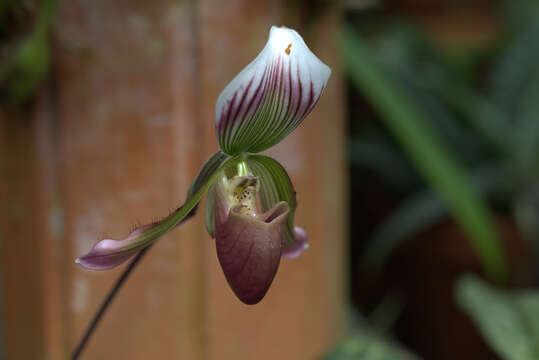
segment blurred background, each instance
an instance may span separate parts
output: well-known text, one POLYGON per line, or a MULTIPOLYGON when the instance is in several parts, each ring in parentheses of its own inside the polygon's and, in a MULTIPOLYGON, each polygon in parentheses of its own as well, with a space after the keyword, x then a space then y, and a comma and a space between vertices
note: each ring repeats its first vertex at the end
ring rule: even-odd
POLYGON ((264 46, 271 24, 296 28, 316 55, 332 68, 332 77, 316 108, 297 131, 267 153, 284 163, 298 194, 297 224, 307 229, 312 246, 298 260, 283 261, 272 287, 263 302, 252 307, 241 304, 228 288, 200 214, 160 240, 129 279, 88 345, 83 359, 396 359, 539 359, 539 2, 532 0, 352 0, 234 1, 200 0, 112 1, 4 0, 0 2, 0 247, 0 359, 66 359, 121 270, 94 273, 75 266, 73 260, 102 237, 120 238, 134 225, 150 222, 179 205, 203 161, 218 148, 213 131, 215 100, 223 88, 264 46))

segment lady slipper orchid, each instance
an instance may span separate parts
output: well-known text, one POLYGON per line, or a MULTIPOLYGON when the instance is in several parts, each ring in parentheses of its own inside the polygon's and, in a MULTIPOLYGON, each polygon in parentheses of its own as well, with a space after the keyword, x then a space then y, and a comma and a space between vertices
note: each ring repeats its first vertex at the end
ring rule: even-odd
POLYGON ((295 191, 285 169, 275 160, 266 156, 255 154, 276 144, 297 127, 313 108, 324 90, 331 72, 308 48, 299 34, 293 30, 283 27, 272 27, 267 44, 258 56, 231 81, 219 96, 216 106, 216 134, 220 149, 204 165, 192 185, 182 206, 162 220, 136 229, 122 240, 105 239, 97 243, 89 253, 78 258, 76 262, 87 268, 99 270, 112 268, 120 264, 192 215, 205 192, 208 191, 206 206, 206 226, 209 234, 215 239, 218 258, 226 278, 232 289, 242 302, 254 305, 264 297, 275 276, 281 257, 296 258, 308 247, 306 231, 293 225, 296 206, 295 191))

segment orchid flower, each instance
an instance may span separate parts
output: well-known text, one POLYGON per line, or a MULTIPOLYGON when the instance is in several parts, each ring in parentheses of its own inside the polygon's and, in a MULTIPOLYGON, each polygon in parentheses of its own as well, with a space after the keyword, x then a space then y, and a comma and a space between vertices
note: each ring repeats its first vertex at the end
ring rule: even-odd
POLYGON ((122 240, 104 239, 97 243, 90 252, 78 258, 76 262, 88 269, 103 270, 119 265, 169 231, 193 214, 203 195, 208 192, 206 204, 206 225, 208 232, 215 240, 218 258, 226 278, 232 289, 241 301, 248 304, 255 304, 263 298, 270 286, 278 268, 281 257, 292 258, 299 256, 308 246, 306 233, 302 228, 294 226, 294 214, 296 207, 295 191, 286 171, 276 160, 258 153, 275 145, 296 128, 311 111, 320 97, 332 71, 312 53, 296 31, 283 27, 272 27, 267 44, 256 58, 233 79, 220 94, 216 104, 216 134, 220 149, 203 166, 188 192, 185 203, 163 220, 137 228, 122 240))

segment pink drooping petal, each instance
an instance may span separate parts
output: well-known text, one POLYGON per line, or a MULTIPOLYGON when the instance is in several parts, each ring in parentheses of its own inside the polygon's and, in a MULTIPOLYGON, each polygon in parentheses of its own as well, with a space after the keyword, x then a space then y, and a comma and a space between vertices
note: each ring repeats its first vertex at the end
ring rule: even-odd
POLYGON ((168 216, 160 221, 137 228, 130 233, 126 238, 118 240, 110 239, 105 239, 100 241, 94 246, 90 252, 77 258, 75 262, 88 269, 95 270, 106 270, 118 266, 127 260, 139 251, 153 243, 160 237, 181 223, 187 220, 195 214, 197 205, 204 191, 200 191, 193 195, 189 199, 185 204, 177 209, 168 216))
POLYGON ((112 268, 119 265, 127 260, 142 248, 141 246, 137 246, 136 242, 148 227, 148 225, 134 230, 124 239, 120 240, 108 239, 101 240, 94 246, 90 252, 76 259, 75 262, 86 268, 94 270, 104 270, 112 268))
POLYGON ((294 233, 295 241, 290 243, 290 244, 282 249, 282 257, 285 258, 291 259, 299 257, 303 252, 305 250, 309 247, 307 235, 305 230, 301 227, 295 226, 294 229, 294 233))
POLYGON ((112 268, 119 265, 127 260, 139 251, 150 245, 163 235, 195 214, 199 202, 209 186, 210 187, 217 175, 230 159, 227 155, 219 151, 214 154, 203 166, 193 183, 187 195, 185 203, 166 217, 161 220, 148 225, 142 226, 134 230, 125 238, 120 240, 106 239, 102 240, 96 244, 90 252, 76 259, 75 262, 86 268, 96 270, 103 270, 112 268))
POLYGON ((191 196, 185 204, 177 209, 168 216, 160 221, 139 227, 132 231, 126 238, 118 240, 110 239, 105 239, 100 241, 94 246, 90 252, 77 258, 75 262, 88 269, 95 270, 106 270, 118 266, 127 260, 139 251, 153 243, 160 237, 178 225, 187 220, 195 214, 198 203, 204 192, 203 189, 191 196))
POLYGON ((221 149, 226 153, 234 155, 244 152, 260 152, 276 144, 297 127, 315 106, 327 83, 331 70, 313 54, 296 31, 283 27, 272 27, 267 44, 258 56, 229 83, 220 95, 216 104, 216 133, 221 149))

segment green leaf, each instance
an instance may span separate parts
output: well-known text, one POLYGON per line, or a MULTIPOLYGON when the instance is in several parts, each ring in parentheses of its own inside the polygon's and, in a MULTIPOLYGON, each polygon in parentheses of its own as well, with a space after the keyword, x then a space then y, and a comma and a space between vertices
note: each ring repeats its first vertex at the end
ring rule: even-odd
POLYGON ((452 79, 457 76, 431 58, 427 65, 417 59, 415 63, 409 64, 405 62, 395 63, 394 61, 388 62, 394 75, 403 85, 403 89, 412 98, 431 121, 432 128, 444 143, 452 148, 460 158, 472 161, 481 157, 487 144, 483 140, 474 130, 461 124, 461 119, 456 117, 452 107, 442 100, 448 96, 440 95, 440 92, 447 92, 453 89, 447 89, 447 79, 452 79), (425 72, 420 74, 420 68, 429 65, 425 72))
POLYGON ((351 28, 347 27, 344 31, 342 38, 344 64, 352 83, 361 91, 379 113, 385 124, 427 182, 447 205, 455 219, 467 232, 485 270, 489 277, 499 280, 506 278, 506 266, 503 252, 487 205, 477 192, 461 167, 432 133, 427 125, 427 121, 412 101, 396 82, 377 66, 368 47, 356 36, 351 28))
POLYGON ((395 146, 374 137, 361 137, 357 138, 351 138, 349 146, 349 158, 351 165, 369 169, 381 176, 387 182, 395 186, 409 185, 417 183, 417 173, 411 167, 402 154, 395 146))
POLYGON ((326 360, 411 360, 419 358, 396 345, 372 333, 362 331, 355 335, 343 341, 328 353, 324 358, 326 360))
POLYGON ((539 34, 539 20, 535 19, 534 21, 525 25, 522 30, 510 38, 508 45, 497 60, 491 79, 489 86, 489 95, 493 102, 499 106, 502 111, 508 115, 516 113, 518 103, 521 96, 525 94, 526 90, 533 82, 533 77, 529 76, 539 69, 539 42, 536 41, 539 34))
POLYGON ((523 316, 522 320, 526 329, 526 331, 534 347, 535 360, 539 358, 539 321, 536 320, 539 318, 539 292, 536 290, 526 290, 528 291, 523 291, 516 295, 517 306, 518 306, 523 316))
POLYGON ((520 30, 530 24, 531 22, 536 20, 539 13, 539 3, 535 0, 502 0, 501 3, 502 7, 500 13, 505 21, 505 27, 509 27, 509 32, 515 32, 520 30))
POLYGON ((484 98, 471 89, 471 84, 455 68, 447 63, 447 59, 440 55, 436 50, 419 31, 406 27, 398 27, 395 30, 388 32, 388 36, 377 42, 377 60, 392 72, 392 76, 403 85, 403 90, 425 111, 425 115, 431 116, 433 129, 436 130, 441 139, 452 145, 456 152, 463 152, 464 158, 476 158, 475 154, 478 140, 483 138, 503 151, 510 150, 510 144, 507 140, 509 124, 504 114, 484 98), (464 116, 470 126, 484 136, 480 137, 461 128, 446 104, 464 116))
POLYGON ((520 189, 520 192, 516 195, 514 197, 512 205, 512 215, 521 233, 536 250, 539 257, 539 183, 535 186, 527 189, 520 189))
MULTIPOLYGON (((539 116, 539 108, 537 104, 539 99, 539 44, 536 40, 539 35, 539 20, 531 16, 532 21, 523 24, 510 40, 498 59, 492 75, 489 90, 489 95, 493 100, 508 117, 514 119, 511 145, 513 150, 509 153, 515 157, 522 169, 532 166, 537 167, 539 147, 539 124, 537 120, 539 116)), ((536 4, 534 14, 539 9, 536 4)), ((514 3, 524 4, 520 1, 514 3)))
MULTIPOLYGON (((41 4, 34 27, 31 33, 18 44, 13 54, 6 59, 0 66, 0 81, 5 82, 9 90, 8 96, 11 101, 20 102, 27 99, 34 91, 46 74, 49 68, 50 60, 50 52, 48 36, 49 32, 57 5, 57 0, 43 0, 41 4)), ((0 12, 10 4, 0 5, 0 12)))
POLYGON ((400 309, 403 304, 400 297, 395 297, 394 294, 387 294, 368 319, 354 309, 347 310, 347 324, 350 330, 350 334, 340 341, 327 353, 320 358, 327 360, 415 360, 419 358, 396 342, 391 337, 387 332, 400 309), (371 323, 374 319, 375 323, 371 323))
POLYGON ((515 128, 513 132, 514 155, 519 163, 521 171, 525 173, 536 175, 539 169, 539 82, 539 64, 534 74, 530 77, 532 81, 518 100, 517 104, 515 128))
POLYGON ((391 251, 399 245, 405 240, 410 238, 441 222, 448 215, 446 205, 432 192, 427 190, 413 196, 405 201, 391 214, 390 218, 382 223, 374 232, 373 236, 369 238, 367 247, 362 258, 362 263, 368 266, 379 267, 386 261, 391 251))
POLYGON ((503 154, 510 154, 512 150, 512 143, 506 136, 511 133, 511 125, 505 113, 498 108, 498 105, 492 102, 487 98, 479 94, 468 85, 449 76, 437 83, 430 82, 433 91, 434 91, 446 102, 454 108, 456 112, 463 116, 471 126, 487 140, 499 151, 503 154))
POLYGON ((535 291, 523 291, 511 293, 495 289, 472 274, 461 278, 457 285, 456 294, 458 302, 463 309, 473 320, 489 345, 502 358, 508 360, 535 360, 539 358, 539 324, 537 320, 539 316, 539 293, 535 291))
POLYGON ((485 146, 482 141, 483 137, 480 136, 469 127, 462 126, 460 118, 457 118, 450 107, 443 102, 441 98, 434 93, 431 88, 418 88, 417 85, 412 84, 406 87, 407 92, 416 102, 421 108, 427 118, 432 119, 431 124, 433 130, 436 134, 448 147, 452 149, 459 158, 471 162, 476 161, 483 155, 485 146))
MULTIPOLYGON (((449 215, 447 206, 432 190, 426 190, 413 195, 402 203, 397 209, 393 211, 389 218, 376 228, 372 236, 368 239, 367 246, 363 254, 362 263, 367 266, 379 267, 386 261, 391 251, 408 239, 423 232, 439 223, 449 215)), ((504 178, 507 176, 501 166, 492 165, 481 167, 472 172, 474 183, 482 195, 486 196, 503 191, 505 186, 504 178)))

